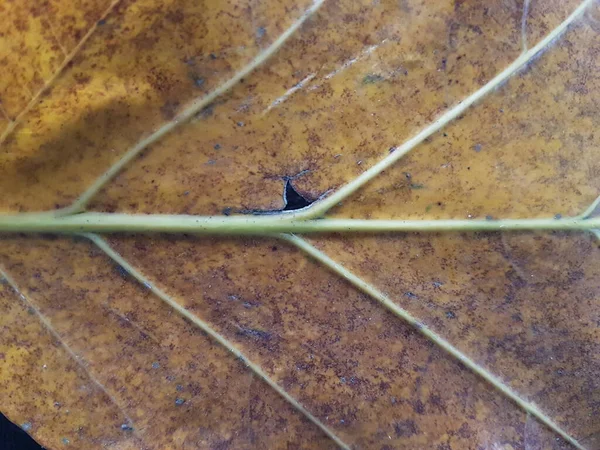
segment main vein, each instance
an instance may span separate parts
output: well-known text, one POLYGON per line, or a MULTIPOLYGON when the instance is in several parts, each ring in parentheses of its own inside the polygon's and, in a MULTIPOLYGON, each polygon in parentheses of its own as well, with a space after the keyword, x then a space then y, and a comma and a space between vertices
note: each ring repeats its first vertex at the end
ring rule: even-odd
POLYGON ((293 407, 319 428, 341 448, 345 450, 350 450, 350 446, 339 437, 326 425, 306 409, 303 405, 280 386, 264 372, 260 366, 252 362, 236 347, 222 335, 213 329, 209 324, 192 313, 182 306, 172 297, 157 287, 130 263, 118 253, 103 239, 99 236, 92 234, 83 234, 102 250, 105 254, 122 267, 135 279, 149 289, 163 301, 186 319, 199 328, 239 359, 256 375, 271 387, 293 407))
POLYGON ((586 450, 580 443, 533 404, 524 399, 491 373, 481 366, 455 347, 449 342, 422 323, 407 311, 396 304, 387 296, 318 249, 303 239, 293 235, 281 235, 280 237, 303 251, 349 282, 354 286, 377 301, 395 315, 417 329, 421 334, 448 353, 466 367, 485 380, 503 395, 511 400, 526 412, 554 431, 571 444, 581 450, 586 450))
POLYGON ((25 213, 9 215, 0 215, 0 232, 9 233, 55 233, 68 234, 88 232, 101 233, 129 232, 144 233, 188 233, 208 235, 271 235, 279 233, 386 233, 390 232, 501 231, 544 230, 589 231, 600 229, 600 216, 588 217, 587 212, 582 215, 564 218, 560 217, 532 219, 473 219, 405 220, 337 219, 297 219, 295 215, 253 216, 211 216, 144 214, 97 213, 93 212, 57 217, 44 213, 25 213))

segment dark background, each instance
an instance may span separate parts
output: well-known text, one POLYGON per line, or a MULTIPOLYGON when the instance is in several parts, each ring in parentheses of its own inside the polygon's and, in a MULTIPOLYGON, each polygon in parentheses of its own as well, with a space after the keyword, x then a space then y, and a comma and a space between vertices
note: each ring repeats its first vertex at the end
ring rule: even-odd
POLYGON ((29 435, 18 426, 9 421, 5 416, 0 413, 0 450, 38 450, 42 449, 29 435))

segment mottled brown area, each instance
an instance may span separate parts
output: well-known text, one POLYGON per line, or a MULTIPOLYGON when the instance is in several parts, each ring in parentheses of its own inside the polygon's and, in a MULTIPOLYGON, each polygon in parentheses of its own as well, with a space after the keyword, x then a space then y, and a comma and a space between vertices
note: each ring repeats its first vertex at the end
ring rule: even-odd
POLYGON ((361 218, 468 218, 551 217, 557 214, 575 215, 583 211, 597 196, 600 190, 600 164, 599 160, 600 134, 596 131, 600 126, 600 35, 584 19, 549 50, 463 117, 435 135, 351 198, 345 206, 335 209, 331 215, 361 218), (410 174, 410 183, 404 180, 410 174))
MULTIPOLYGON (((412 330, 361 294, 299 253, 278 242, 199 239, 130 237, 110 239, 120 252, 149 276, 150 282, 164 288, 180 302, 228 338, 315 415, 356 448, 400 447, 417 448, 444 445, 459 449, 508 442, 521 449, 525 439, 544 439, 545 433, 525 434, 526 418, 521 411, 412 330)), ((31 299, 129 415, 148 447, 173 442, 179 449, 194 441, 202 448, 211 448, 209 442, 197 440, 206 434, 222 441, 236 435, 235 448, 275 448, 287 441, 325 446, 312 426, 304 425, 276 396, 229 355, 179 318, 141 287, 126 279, 100 252, 86 243, 69 240, 4 239, 2 261, 20 284, 29 287, 31 299), (268 428, 269 420, 285 420, 286 430, 268 428), (268 405, 253 407, 253 396, 261 394, 268 405), (281 419, 270 418, 277 411, 281 419), (178 397, 186 402, 176 406, 178 397)))
POLYGON ((380 237, 324 238, 317 241, 324 251, 364 279, 388 294, 395 302, 432 328, 493 373, 497 374, 523 396, 530 399, 582 440, 599 432, 600 396, 598 377, 600 370, 600 304, 598 300, 600 273, 597 262, 600 251, 587 235, 545 234, 490 234, 438 236, 433 234, 380 237))
POLYGON ((292 6, 278 0, 271 0, 253 8, 254 2, 220 2, 188 0, 157 1, 153 0, 127 1, 123 0, 98 28, 45 97, 28 115, 5 142, 0 153, 0 190, 8 195, 1 196, 0 209, 23 210, 51 209, 71 201, 136 142, 172 118, 194 99, 213 90, 245 65, 265 46, 269 44, 297 19, 311 2, 305 0, 292 6), (254 41, 257 20, 269 31, 258 44, 254 41), (82 73, 92 77, 84 84, 80 83, 82 73), (106 123, 114 118, 118 125, 106 123), (197 77, 201 77, 203 81, 199 87, 197 77))
MULTIPOLYGON (((445 2, 410 2, 408 10, 398 8, 397 2, 327 2, 316 16, 267 66, 233 90, 227 102, 214 108, 212 117, 189 125, 157 144, 142 166, 131 166, 98 199, 94 209, 130 210, 128 196, 145 197, 135 208, 147 212, 176 212, 182 209, 203 214, 219 214, 224 206, 243 209, 282 207, 280 189, 273 186, 271 175, 287 176, 307 170, 295 183, 301 192, 314 198, 354 178, 388 152, 495 75, 521 52, 520 9, 508 2, 464 3, 457 9, 445 2), (163 176, 165 186, 176 184, 190 193, 184 199, 179 191, 166 188, 150 189, 143 172, 174 164, 177 169, 163 176), (284 101, 272 106, 288 89, 312 76, 302 87, 284 101)), ((437 212, 430 197, 436 193, 436 184, 415 182, 422 189, 395 186, 376 193, 367 203, 382 216, 392 213, 397 204, 408 214, 412 213, 403 206, 419 197, 418 211, 437 212), (393 206, 380 204, 389 198, 393 206)), ((563 173, 577 164, 578 176, 562 183, 569 187, 557 209, 581 194, 581 203, 592 200, 595 158, 588 152, 583 159, 570 144, 565 144, 559 151, 573 153, 569 167, 562 167, 563 173)), ((576 63, 584 59, 592 65, 597 59, 590 55, 598 35, 578 28, 567 36, 577 42, 571 45, 581 52, 568 67, 569 78, 590 72, 576 63)), ((530 10, 532 30, 545 23, 548 32, 568 15, 562 8, 541 9, 539 5, 530 10)), ((498 128, 493 147, 513 147, 520 130, 513 130, 511 111, 502 123, 508 136, 500 136, 500 118, 491 115, 485 123, 498 128)), ((552 104, 547 113, 553 112, 560 124, 574 123, 576 112, 563 117, 562 108, 576 109, 578 98, 566 97, 560 110, 552 99, 541 101, 552 104)), ((486 174, 482 181, 516 191, 528 186, 515 182, 508 176, 491 178, 486 174)), ((507 165, 514 159, 524 173, 530 173, 535 161, 507 156, 507 165)), ((465 134, 458 143, 468 149, 464 159, 473 157, 471 133, 465 134)), ((444 188, 453 197, 473 174, 453 181, 452 189, 444 188)), ((526 86, 547 97, 552 94, 539 88, 545 78, 540 76, 526 86)), ((465 116, 476 128, 483 121, 476 111, 465 116)), ((438 160, 444 147, 437 143, 431 147, 438 160)), ((562 71, 547 71, 559 85, 562 71)), ((544 165, 553 170, 559 163, 556 157, 544 165)), ((512 101, 526 107, 527 100, 520 97, 512 101)), ((429 154, 420 158, 425 166, 433 158, 429 154)), ((557 62, 552 48, 548 67, 557 62)), ((475 128, 491 140, 488 129, 475 128)), ((508 86, 525 82, 516 77, 508 86)), ((429 164, 427 170, 437 169, 437 165, 429 164)), ((441 184, 447 170, 438 177, 441 184)))
POLYGON ((31 99, 55 73, 66 56, 74 49, 81 39, 109 6, 111 0, 72 0, 68 1, 58 0, 20 0, 16 1, 6 0, 0 4, 0 65, 3 69, 0 79, 0 99, 5 110, 13 117, 19 114, 31 99))
POLYGON ((32 309, 31 304, 11 288, 5 280, 0 279, 0 330, 2 338, 0 342, 0 392, 3 413, 49 448, 60 448, 64 446, 63 439, 67 439, 78 448, 98 448, 106 446, 116 446, 120 449, 139 449, 142 445, 141 440, 131 433, 125 432, 120 427, 128 421, 122 411, 94 380, 84 364, 71 353, 64 342, 51 333, 32 309))
MULTIPOLYGON (((89 400, 85 405, 84 415, 64 418, 71 427, 88 422, 90 427, 102 425, 117 441, 135 435, 144 443, 136 448, 214 449, 228 442, 229 448, 318 449, 336 448, 329 439, 269 388, 223 348, 175 314, 147 289, 126 277, 98 250, 83 240, 27 240, 26 249, 16 240, 2 240, 3 254, 12 254, 1 261, 20 286, 27 287, 25 294, 86 369, 114 400, 122 416, 109 422, 98 412, 89 400), (30 265, 26 260, 35 254, 39 264, 30 265), (133 429, 121 429, 122 423, 133 429), (129 422, 123 419, 123 413, 129 417, 129 422)), ((31 392, 26 380, 12 371, 20 367, 12 361, 2 361, 11 369, 3 376, 11 401, 3 405, 3 410, 12 420, 25 421, 30 415, 36 426, 29 431, 44 444, 49 437, 60 439, 49 429, 43 412, 23 408, 17 399, 31 392)), ((24 335, 9 339, 9 331, 2 330, 3 344, 9 354, 29 351, 19 341, 24 335)), ((57 393, 40 391, 39 401, 45 404, 70 393, 67 386, 55 386, 57 393)), ((45 373, 42 365, 47 362, 49 369, 57 364, 51 354, 47 356, 38 350, 40 356, 31 370, 36 374, 45 373)), ((17 305, 7 305, 7 314, 3 319, 18 334, 17 305)), ((68 438, 79 448, 99 449, 98 442, 86 437, 85 433, 80 439, 68 438)), ((49 375, 49 382, 59 383, 60 375, 49 375)), ((33 335, 29 345, 42 346, 33 335)), ((14 295, 12 301, 20 301, 14 295)))

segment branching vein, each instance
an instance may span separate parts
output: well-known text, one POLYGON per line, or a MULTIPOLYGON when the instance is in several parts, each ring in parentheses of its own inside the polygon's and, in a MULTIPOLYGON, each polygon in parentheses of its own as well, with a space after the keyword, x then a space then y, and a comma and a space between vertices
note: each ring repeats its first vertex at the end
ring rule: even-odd
POLYGON ((255 57, 252 61, 216 89, 205 96, 195 100, 172 120, 166 123, 147 137, 139 141, 132 147, 113 165, 103 174, 69 207, 65 209, 65 214, 82 211, 95 195, 101 190, 103 186, 121 171, 125 166, 139 155, 141 151, 153 144, 182 124, 186 122, 216 99, 227 92, 243 79, 273 56, 285 43, 322 5, 325 0, 315 0, 310 8, 266 49, 255 57))
POLYGON ((418 320, 407 311, 399 306, 383 293, 359 277, 318 249, 300 237, 293 235, 280 235, 280 237, 303 251, 349 282, 354 286, 377 301, 395 315, 414 327, 427 338, 476 374, 488 382, 503 395, 511 400, 527 413, 531 415, 561 436, 565 440, 580 450, 584 450, 583 446, 574 438, 534 405, 523 398, 491 373, 474 361, 432 330, 418 320))
POLYGON ((84 234, 89 239, 102 250, 105 254, 122 267, 134 278, 140 283, 150 290, 163 301, 182 316, 207 334, 245 364, 252 372, 272 388, 291 405, 298 411, 319 428, 341 448, 345 450, 350 450, 350 446, 345 443, 326 425, 311 413, 297 400, 293 397, 280 386, 263 371, 260 366, 252 362, 226 338, 216 331, 206 322, 190 312, 182 306, 172 297, 157 287, 144 275, 134 267, 110 246, 105 240, 98 236, 93 234, 84 234))
POLYGON ((25 294, 19 290, 18 286, 11 276, 5 270, 0 267, 0 279, 5 279, 14 291, 26 305, 29 310, 33 311, 43 325, 47 330, 62 346, 72 359, 83 371, 87 376, 98 388, 101 392, 107 396, 114 405, 118 408, 128 422, 125 422, 133 428, 134 435, 142 442, 145 442, 139 434, 134 422, 128 414, 123 409, 115 397, 108 392, 106 388, 90 371, 80 358, 70 347, 55 329, 50 322, 25 294))
POLYGON ((53 75, 45 83, 37 93, 33 95, 26 106, 4 130, 0 136, 0 146, 3 144, 34 106, 38 103, 40 99, 54 84, 68 65, 70 64, 96 30, 98 26, 98 22, 104 20, 115 8, 119 4, 121 0, 114 0, 98 20, 91 27, 70 53, 66 54, 65 50, 60 43, 51 27, 51 30, 63 52, 65 52, 66 56, 63 61, 53 75))
POLYGON ((316 202, 301 215, 312 218, 323 216, 327 211, 351 195, 357 190, 384 171, 432 135, 440 130, 467 111, 471 107, 492 92, 529 63, 537 56, 548 48, 550 44, 564 32, 595 0, 584 0, 569 17, 533 47, 522 54, 506 68, 485 85, 452 108, 401 145, 396 147, 395 151, 342 187, 330 196, 321 201, 316 202))

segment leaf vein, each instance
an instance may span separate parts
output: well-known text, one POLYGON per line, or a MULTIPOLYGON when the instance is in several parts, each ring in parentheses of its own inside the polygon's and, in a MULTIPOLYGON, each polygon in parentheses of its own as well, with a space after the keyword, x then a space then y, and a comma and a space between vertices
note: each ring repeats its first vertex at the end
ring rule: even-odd
POLYGON ((338 204, 391 166, 425 140, 446 126, 464 113, 472 106, 494 91, 548 48, 550 44, 562 35, 576 19, 580 17, 589 6, 597 0, 584 0, 565 20, 529 50, 524 52, 507 67, 486 84, 453 107, 395 149, 395 151, 384 158, 357 177, 343 186, 338 190, 328 197, 314 203, 305 211, 298 214, 298 218, 310 218, 321 217, 330 209, 338 204))
POLYGON ((104 19, 114 10, 121 0, 114 0, 100 17, 90 28, 70 53, 67 54, 65 50, 58 40, 50 24, 50 28, 51 32, 63 52, 66 56, 58 68, 50 78, 44 84, 35 95, 27 88, 27 90, 30 94, 31 98, 27 105, 21 111, 8 125, 0 135, 0 147, 23 120, 26 116, 38 102, 42 96, 50 89, 65 69, 79 53, 85 44, 94 33, 98 26, 98 22, 104 19))
POLYGON ((109 400, 113 403, 126 419, 126 423, 132 427, 134 435, 145 445, 144 439, 140 436, 134 421, 119 404, 117 400, 98 379, 94 376, 86 365, 82 360, 71 348, 68 344, 52 325, 51 323, 29 298, 29 297, 22 292, 12 277, 4 269, 0 267, 0 279, 5 279, 14 291, 31 311, 33 311, 41 323, 47 330, 61 345, 73 360, 83 371, 86 375, 109 400))
POLYGON ((582 450, 586 450, 579 442, 560 426, 544 413, 534 404, 523 398, 502 381, 432 330, 407 311, 396 304, 382 292, 353 273, 341 264, 337 262, 305 240, 295 235, 284 234, 279 237, 290 243, 321 263, 334 273, 346 280, 355 287, 375 300, 392 313, 415 328, 428 339, 492 386, 504 396, 512 401, 525 412, 533 416, 576 448, 582 450))
POLYGON ((325 424, 310 412, 297 400, 265 373, 261 367, 251 361, 236 347, 222 335, 215 330, 206 322, 182 306, 172 297, 157 287, 143 274, 133 266, 118 253, 100 236, 92 234, 83 234, 115 262, 125 269, 135 279, 154 293, 159 298, 183 317, 210 336, 214 340, 239 359, 257 376, 273 389, 293 407, 319 428, 341 448, 345 450, 350 450, 350 446, 339 437, 325 424))
POLYGON ((139 141, 126 151, 124 155, 106 171, 70 206, 64 209, 64 215, 82 211, 97 193, 115 176, 127 165, 139 155, 142 150, 155 143, 192 117, 219 97, 227 92, 243 79, 273 56, 287 41, 321 6, 325 0, 314 0, 313 4, 285 31, 266 49, 257 55, 254 59, 217 88, 208 94, 195 100, 187 107, 170 121, 164 124, 158 129, 148 136, 139 141))

